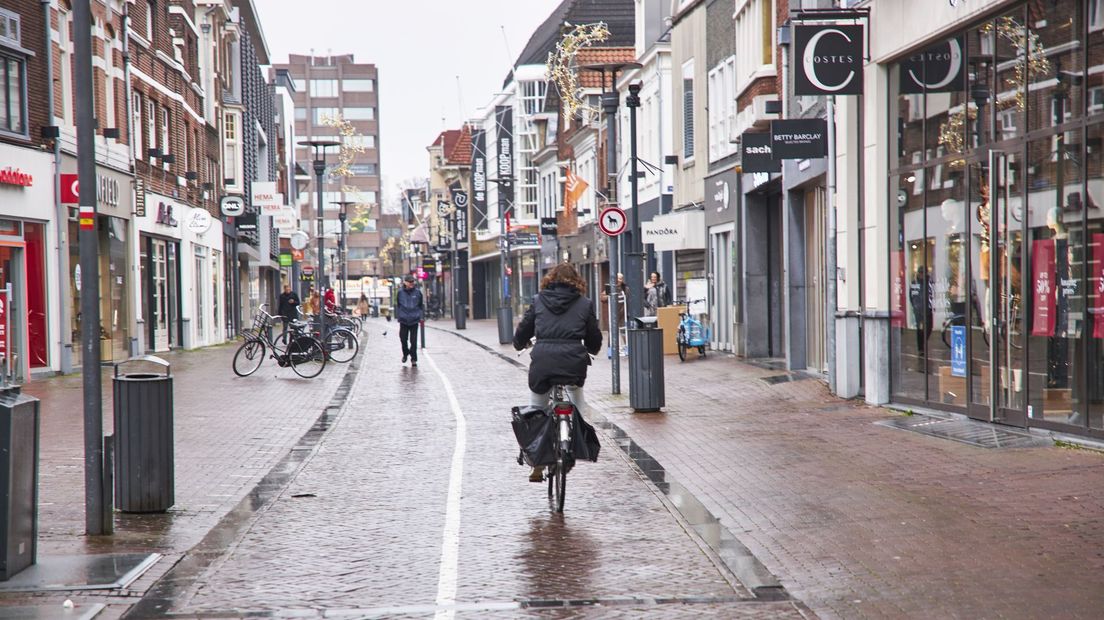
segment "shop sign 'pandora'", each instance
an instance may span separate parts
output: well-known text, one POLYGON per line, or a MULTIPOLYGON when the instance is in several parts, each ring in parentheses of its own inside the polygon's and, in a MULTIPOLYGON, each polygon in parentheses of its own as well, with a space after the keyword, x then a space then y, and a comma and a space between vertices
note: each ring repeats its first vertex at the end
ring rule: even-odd
POLYGON ((794 36, 797 68, 794 78, 794 90, 796 95, 857 95, 863 92, 862 70, 864 54, 864 26, 858 25, 819 24, 815 25, 795 25, 794 36))

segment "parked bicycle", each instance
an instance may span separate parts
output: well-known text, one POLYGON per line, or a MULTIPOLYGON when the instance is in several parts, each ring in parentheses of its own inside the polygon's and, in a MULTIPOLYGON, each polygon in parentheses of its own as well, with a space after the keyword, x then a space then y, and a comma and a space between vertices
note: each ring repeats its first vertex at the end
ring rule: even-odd
POLYGON ((685 306, 685 310, 679 313, 680 321, 676 335, 676 341, 680 360, 685 362, 689 348, 698 348, 699 357, 706 357, 706 349, 710 336, 709 330, 698 320, 692 317, 690 311, 690 306, 705 300, 686 300, 680 303, 685 306))
POLYGON ((245 341, 235 354, 232 365, 234 371, 238 376, 245 377, 253 374, 267 357, 275 359, 280 367, 291 367, 296 374, 305 378, 317 377, 325 367, 328 357, 321 343, 310 334, 295 332, 293 336, 286 336, 291 330, 275 340, 269 335, 276 319, 266 311, 267 304, 263 304, 254 314, 252 328, 243 331, 240 335, 245 341), (275 341, 280 339, 284 344, 275 341))
POLYGON ((320 334, 315 323, 300 312, 300 319, 292 321, 285 332, 275 339, 276 344, 284 348, 293 340, 301 336, 308 336, 320 341, 329 359, 338 363, 348 363, 359 353, 359 341, 358 330, 348 327, 349 323, 336 321, 336 315, 327 314, 326 333, 324 339, 320 334))

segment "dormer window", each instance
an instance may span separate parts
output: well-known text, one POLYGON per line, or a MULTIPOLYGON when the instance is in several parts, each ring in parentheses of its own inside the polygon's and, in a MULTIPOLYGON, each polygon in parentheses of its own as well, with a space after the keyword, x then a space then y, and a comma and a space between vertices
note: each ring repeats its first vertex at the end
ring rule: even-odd
POLYGON ((147 0, 146 7, 146 18, 145 22, 146 32, 146 39, 151 43, 153 42, 154 32, 154 22, 155 4, 154 0, 147 0))

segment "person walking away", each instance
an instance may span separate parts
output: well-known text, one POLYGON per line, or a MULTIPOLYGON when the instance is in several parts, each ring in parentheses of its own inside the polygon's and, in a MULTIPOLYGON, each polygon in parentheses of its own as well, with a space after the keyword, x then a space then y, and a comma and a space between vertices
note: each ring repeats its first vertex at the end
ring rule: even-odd
POLYGON ((288 331, 291 322, 297 318, 300 304, 299 298, 290 285, 284 284, 283 293, 279 296, 278 307, 278 313, 282 320, 284 334, 288 331))
POLYGON ((356 311, 357 315, 361 317, 365 317, 369 316, 370 309, 368 297, 362 292, 356 306, 356 311))
POLYGON ((319 308, 318 295, 314 287, 310 286, 306 298, 302 304, 300 309, 303 314, 308 316, 316 314, 319 308))
MULTIPOLYGON (((514 334, 513 345, 516 350, 522 351, 535 335, 537 341, 530 354, 531 360, 527 382, 531 393, 531 406, 548 407, 552 386, 567 385, 571 401, 582 414, 585 409, 583 387, 591 361, 589 356, 597 354, 602 347, 602 336, 592 301, 586 296, 587 286, 571 264, 561 263, 552 268, 541 282, 541 289, 525 313, 514 334)), ((541 482, 543 478, 543 467, 535 467, 530 473, 530 482, 541 482)))
POLYGON ((659 272, 652 272, 647 283, 645 283, 645 294, 644 307, 646 316, 656 316, 658 307, 664 307, 670 304, 671 298, 669 289, 666 283, 661 279, 659 272))
POLYGON ((402 363, 406 363, 409 359, 413 367, 417 367, 417 341, 419 325, 424 318, 425 305, 421 291, 416 288, 414 276, 408 274, 404 278, 403 287, 398 291, 396 301, 396 317, 400 325, 400 338, 403 354, 402 363))

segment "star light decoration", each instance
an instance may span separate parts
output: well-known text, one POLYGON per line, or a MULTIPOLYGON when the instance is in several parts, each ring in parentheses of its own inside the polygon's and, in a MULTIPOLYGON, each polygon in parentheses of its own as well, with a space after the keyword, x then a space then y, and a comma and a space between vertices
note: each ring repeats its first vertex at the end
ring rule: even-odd
POLYGON ((366 149, 358 138, 363 137, 351 123, 343 118, 339 113, 335 115, 322 115, 321 125, 333 128, 338 131, 340 145, 337 164, 330 170, 330 177, 335 180, 341 179, 341 191, 348 195, 354 196, 357 201, 352 207, 348 220, 350 227, 364 229, 370 220, 370 216, 374 205, 360 202, 360 189, 343 182, 346 178, 355 176, 351 168, 357 155, 364 153, 366 149))
POLYGON ((578 78, 577 54, 583 48, 608 39, 611 33, 604 22, 576 25, 564 22, 563 35, 553 51, 548 55, 546 78, 556 86, 563 102, 563 114, 565 121, 571 119, 581 110, 597 112, 586 103, 578 78))
MULTIPOLYGON (((1005 16, 985 24, 981 29, 982 33, 1006 40, 1014 47, 1016 58, 1021 60, 1015 64, 1011 76, 1004 78, 1004 85, 1015 92, 1014 99, 997 100, 996 109, 1002 111, 1014 106, 1021 111, 1026 110, 1026 85, 1029 80, 1050 73, 1051 65, 1047 55, 1047 50, 1036 32, 1030 31, 1011 17, 1005 16)), ((973 121, 977 116, 977 109, 969 109, 969 104, 964 104, 964 110, 950 115, 947 121, 940 126, 938 141, 950 153, 961 153, 965 146, 965 125, 967 121, 973 121)), ((953 167, 965 166, 965 160, 958 159, 949 163, 953 167)))

